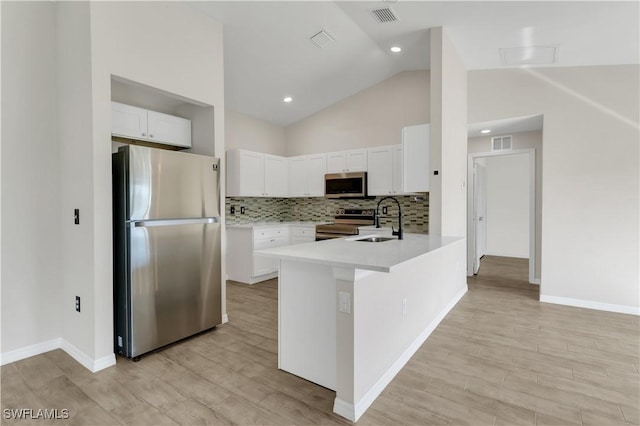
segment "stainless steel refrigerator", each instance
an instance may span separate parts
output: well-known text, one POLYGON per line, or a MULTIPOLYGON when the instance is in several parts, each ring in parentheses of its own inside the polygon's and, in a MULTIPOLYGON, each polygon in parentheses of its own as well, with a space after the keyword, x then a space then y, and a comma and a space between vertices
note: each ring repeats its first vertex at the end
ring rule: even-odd
POLYGON ((221 273, 219 175, 219 159, 200 155, 130 145, 121 148, 113 156, 114 286, 115 351, 131 359, 160 347, 221 324, 221 273))

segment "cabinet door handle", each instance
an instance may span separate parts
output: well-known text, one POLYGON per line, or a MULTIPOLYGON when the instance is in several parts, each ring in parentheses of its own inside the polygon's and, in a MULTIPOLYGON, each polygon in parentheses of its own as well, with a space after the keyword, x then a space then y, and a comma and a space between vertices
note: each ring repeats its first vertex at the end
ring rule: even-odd
POLYGON ((146 136, 146 132, 145 134, 143 131, 142 136, 146 136))
POLYGON ((150 138, 154 138, 154 135, 153 134, 149 134, 149 135, 150 138))

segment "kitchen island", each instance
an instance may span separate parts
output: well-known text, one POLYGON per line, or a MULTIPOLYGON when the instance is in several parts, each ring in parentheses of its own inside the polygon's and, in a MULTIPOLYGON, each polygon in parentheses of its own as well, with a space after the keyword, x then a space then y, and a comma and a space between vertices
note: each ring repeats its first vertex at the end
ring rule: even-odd
POLYGON ((466 242, 463 238, 413 234, 406 234, 403 240, 392 239, 381 242, 363 242, 369 235, 316 242, 256 251, 255 255, 279 259, 279 279, 278 364, 279 368, 335 391, 334 412, 354 422, 361 416, 467 290, 465 269, 466 242))

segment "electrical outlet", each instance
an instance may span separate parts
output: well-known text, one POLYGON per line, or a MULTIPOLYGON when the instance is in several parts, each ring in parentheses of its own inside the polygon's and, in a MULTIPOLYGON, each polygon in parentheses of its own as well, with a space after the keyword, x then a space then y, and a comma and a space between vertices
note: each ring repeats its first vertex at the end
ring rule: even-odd
POLYGON ((75 299, 75 309, 77 312, 81 312, 81 301, 80 296, 76 296, 75 299))
POLYGON ((235 214, 235 206, 231 206, 230 209, 230 214, 233 215, 235 214))

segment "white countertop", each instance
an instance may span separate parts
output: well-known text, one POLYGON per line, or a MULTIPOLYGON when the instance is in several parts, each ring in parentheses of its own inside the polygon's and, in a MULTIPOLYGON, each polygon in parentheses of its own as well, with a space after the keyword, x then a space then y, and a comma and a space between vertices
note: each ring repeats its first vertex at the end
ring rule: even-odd
POLYGON ((329 265, 333 266, 385 272, 391 272, 394 267, 417 257, 421 256, 457 241, 462 238, 420 234, 405 234, 403 240, 395 239, 378 243, 370 242, 360 242, 356 240, 370 237, 372 235, 365 235, 320 241, 255 251, 254 254, 274 258, 329 265))
POLYGON ((251 222, 235 224, 227 224, 226 227, 228 229, 246 229, 266 227, 285 226, 314 226, 318 224, 323 224, 328 222, 299 221, 280 222, 274 221, 270 222, 266 221, 260 222, 251 222))

